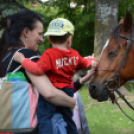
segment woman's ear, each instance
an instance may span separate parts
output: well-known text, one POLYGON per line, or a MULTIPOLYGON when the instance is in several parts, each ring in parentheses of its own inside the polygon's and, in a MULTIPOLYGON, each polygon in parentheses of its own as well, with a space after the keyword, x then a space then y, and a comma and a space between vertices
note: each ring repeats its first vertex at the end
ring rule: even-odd
POLYGON ((28 38, 29 36, 29 32, 28 28, 24 28, 23 32, 22 32, 25 38, 28 38))

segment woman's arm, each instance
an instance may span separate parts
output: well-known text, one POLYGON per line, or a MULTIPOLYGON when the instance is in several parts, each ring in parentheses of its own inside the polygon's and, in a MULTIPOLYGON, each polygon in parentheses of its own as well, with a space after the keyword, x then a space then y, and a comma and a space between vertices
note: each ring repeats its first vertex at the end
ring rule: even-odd
POLYGON ((54 87, 46 75, 37 76, 27 71, 26 72, 26 73, 32 82, 38 90, 42 96, 44 96, 45 99, 49 102, 53 104, 58 106, 62 106, 71 108, 75 108, 74 107, 76 103, 75 99, 71 97, 66 94, 61 90, 54 87))

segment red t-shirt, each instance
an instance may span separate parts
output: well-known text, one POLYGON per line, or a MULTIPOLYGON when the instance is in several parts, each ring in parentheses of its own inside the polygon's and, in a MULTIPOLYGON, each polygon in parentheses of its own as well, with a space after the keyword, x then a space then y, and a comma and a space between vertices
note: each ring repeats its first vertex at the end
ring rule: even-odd
POLYGON ((74 70, 80 70, 85 69, 89 67, 90 67, 91 63, 91 59, 89 58, 82 58, 76 50, 70 49, 66 50, 62 50, 57 48, 50 48, 52 49, 47 49, 40 58, 37 62, 37 63, 32 62, 28 59, 26 59, 22 62, 22 66, 27 70, 37 75, 40 75, 46 73, 55 87, 60 88, 71 87, 71 84, 72 78, 74 75, 74 70))

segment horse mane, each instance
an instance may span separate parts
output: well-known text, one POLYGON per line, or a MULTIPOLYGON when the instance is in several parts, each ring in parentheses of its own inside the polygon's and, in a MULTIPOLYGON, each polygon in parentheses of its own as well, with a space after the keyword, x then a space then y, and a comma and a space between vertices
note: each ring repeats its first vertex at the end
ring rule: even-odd
POLYGON ((112 35, 114 39, 118 42, 120 42, 120 32, 123 25, 124 24, 120 24, 116 26, 115 26, 113 30, 110 35, 111 37, 112 35))
MULTIPOLYGON (((110 36, 114 36, 113 37, 116 41, 120 43, 120 32, 123 25, 124 24, 120 24, 116 26, 115 27, 111 33, 110 36)), ((131 30, 130 29, 130 34, 131 36, 133 32, 134 34, 134 25, 133 23, 131 30), (133 31, 132 29, 133 27, 133 31)))

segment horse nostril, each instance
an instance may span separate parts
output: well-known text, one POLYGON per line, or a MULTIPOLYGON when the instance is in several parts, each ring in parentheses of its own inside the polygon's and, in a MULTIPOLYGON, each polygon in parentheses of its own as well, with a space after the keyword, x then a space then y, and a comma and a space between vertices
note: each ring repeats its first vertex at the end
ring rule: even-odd
POLYGON ((91 85, 92 90, 96 89, 96 85, 94 84, 91 85))
POLYGON ((91 92, 95 92, 95 91, 97 88, 98 87, 94 84, 92 84, 89 88, 90 93, 91 92))
POLYGON ((100 87, 100 86, 96 84, 91 84, 93 85, 90 85, 88 89, 89 89, 89 93, 90 95, 93 99, 97 99, 99 101, 106 101, 108 98, 108 91, 105 86, 105 85, 104 83, 102 87, 100 87))
POLYGON ((97 86, 95 84, 91 84, 93 85, 89 86, 89 93, 92 98, 96 99, 96 95, 97 91, 96 93, 97 89, 97 86))

